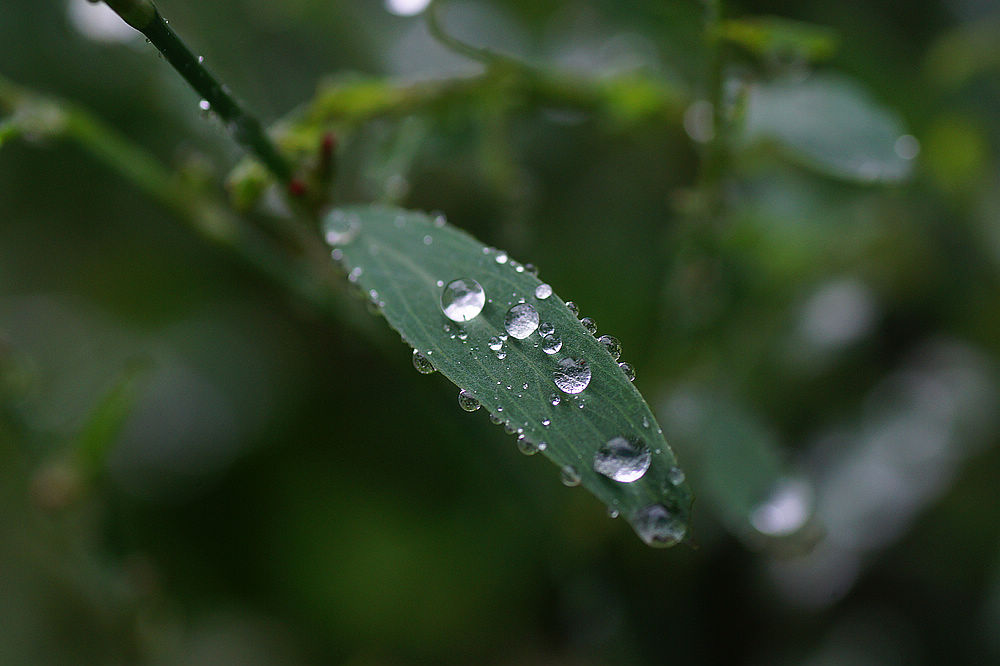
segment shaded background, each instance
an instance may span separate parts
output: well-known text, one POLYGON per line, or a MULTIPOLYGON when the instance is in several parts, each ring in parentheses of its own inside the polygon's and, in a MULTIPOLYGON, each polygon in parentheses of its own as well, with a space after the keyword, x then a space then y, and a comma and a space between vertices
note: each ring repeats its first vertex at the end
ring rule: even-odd
MULTIPOLYGON (((128 182, 73 144, 40 138, 4 143, 0 166, 0 664, 620 663, 625 664, 980 664, 1000 661, 1000 532, 997 353, 1000 348, 1000 196, 998 190, 1000 15, 989 1, 909 3, 744 2, 727 5, 728 16, 775 15, 832 27, 841 47, 813 67, 791 52, 761 56, 735 46, 728 51, 731 95, 779 80, 819 87, 815 114, 783 114, 784 104, 754 118, 763 138, 797 129, 821 151, 807 158, 753 137, 750 120, 722 182, 726 212, 709 222, 693 212, 704 129, 697 104, 671 122, 623 121, 594 113, 539 107, 500 113, 503 99, 360 126, 342 136, 343 199, 395 198, 408 207, 439 210, 483 241, 540 266, 542 277, 622 342, 641 389, 686 466, 696 496, 692 546, 652 551, 584 490, 562 488, 552 464, 519 455, 511 439, 479 413, 460 412, 448 381, 412 372, 407 349, 357 302, 325 317, 180 224, 128 182), (883 166, 900 171, 881 183, 864 164, 840 173, 824 159, 871 118, 901 129, 883 166), (111 391, 135 397, 113 446, 88 475, 66 461, 111 391), (837 113, 833 80, 861 92, 859 113, 837 113)), ((323 75, 350 70, 409 81, 475 73, 480 67, 435 45, 420 18, 377 2, 161 0, 161 11, 218 75, 269 123, 310 98, 323 75)), ((213 189, 240 156, 215 120, 198 111, 196 98, 138 34, 101 21, 86 2, 8 0, 0 17, 0 73, 25 86, 79 103, 171 164, 208 170, 213 189)), ((638 71, 699 100, 707 65, 700 2, 455 2, 445 16, 454 33, 540 64, 608 81, 638 71)))

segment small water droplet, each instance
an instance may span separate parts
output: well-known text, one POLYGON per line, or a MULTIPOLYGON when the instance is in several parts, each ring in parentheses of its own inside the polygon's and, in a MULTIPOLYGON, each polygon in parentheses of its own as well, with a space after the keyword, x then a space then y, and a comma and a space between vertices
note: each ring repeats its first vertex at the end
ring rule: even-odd
POLYGON ((417 371, 423 374, 429 374, 435 372, 435 369, 429 360, 425 356, 415 349, 413 349, 412 360, 413 365, 417 371))
POLYGON ((203 64, 205 60, 205 58, 203 55, 199 55, 198 58, 198 62, 199 64, 203 64))
POLYGON ((343 246, 352 242, 357 236, 362 226, 356 215, 349 215, 340 210, 334 210, 323 217, 323 226, 325 241, 332 246, 343 246))
POLYGON ((525 390, 526 390, 529 388, 529 384, 526 382, 522 385, 522 389, 525 390))
POLYGON ((477 411, 481 407, 480 403, 471 392, 463 389, 458 393, 458 404, 464 411, 471 412, 477 411))
POLYGON ((198 104, 201 111, 206 112, 211 111, 211 103, 205 99, 201 99, 198 104))
POLYGON ((338 248, 334 248, 331 252, 331 259, 336 262, 339 262, 343 260, 343 251, 338 248))
POLYGON ((441 228, 445 226, 446 222, 446 218, 444 214, 439 212, 433 214, 433 225, 437 228, 441 228))
POLYGON ((621 344, 617 338, 609 335, 603 335, 598 338, 598 340, 607 350, 613 359, 617 361, 620 357, 622 349, 621 344))
POLYGON ((686 476, 684 471, 680 468, 676 466, 672 466, 667 472, 667 479, 672 486, 677 486, 685 482, 686 476))
POLYGON ((661 504, 652 504, 642 509, 636 513, 632 520, 633 527, 642 540, 650 546, 665 547, 674 545, 684 538, 686 531, 686 527, 677 517, 661 504))
POLYGON ((505 422, 501 417, 496 414, 489 414, 489 420, 496 425, 501 425, 505 422))
POLYGON ((502 265, 507 263, 508 259, 508 255, 504 251, 499 251, 495 258, 496 263, 502 265))
POLYGON ((642 420, 642 424, 644 428, 649 428, 649 421, 647 417, 643 416, 642 420))
POLYGON ((542 337, 553 334, 555 330, 554 326, 551 323, 545 322, 539 325, 539 335, 542 337))
POLYGON ((553 373, 553 381, 560 390, 568 394, 578 394, 585 390, 591 381, 591 370, 586 360, 582 359, 564 358, 559 361, 557 369, 553 373))
POLYGON ((348 275, 348 280, 352 283, 356 283, 360 278, 363 274, 363 269, 359 266, 352 269, 348 275))
POLYGON ((504 326, 507 332, 516 339, 524 339, 531 335, 538 327, 539 321, 539 316, 534 307, 526 303, 522 303, 514 306, 509 309, 505 317, 504 326))
POLYGON ((593 467, 595 471, 613 480, 624 483, 631 483, 641 478, 649 468, 651 461, 651 451, 641 442, 631 442, 623 437, 616 437, 610 440, 595 453, 593 467))
POLYGON ((444 284, 443 280, 437 280, 436 282, 436 286, 439 288, 443 287, 444 285, 444 284))
POLYGON ((557 406, 560 404, 561 400, 560 396, 557 394, 553 393, 550 397, 550 402, 553 406, 557 406))
POLYGON ((512 435, 516 433, 516 429, 508 422, 504 422, 504 429, 506 433, 507 434, 512 435))
POLYGON ((542 348, 545 353, 550 355, 558 352, 562 347, 562 343, 561 338, 553 334, 550 334, 543 337, 542 348))
POLYGON ((592 335, 596 335, 597 331, 597 327, 596 322, 591 317, 585 317, 580 320, 585 329, 592 335))
POLYGON ((542 419, 541 424, 542 426, 547 427, 551 424, 551 420, 549 418, 546 418, 542 419))
MULTIPOLYGON (((524 271, 530 274, 536 276, 538 275, 538 270, 537 266, 531 263, 525 263, 524 266, 524 271)), ((540 298, 545 298, 544 296, 540 298)))
POLYGON ((468 333, 464 330, 460 330, 457 334, 457 338, 462 341, 466 341, 468 337, 468 333))
POLYGON ((567 465, 561 468, 561 482, 566 486, 571 487, 579 485, 581 480, 580 474, 576 468, 570 465, 567 465))
POLYGON ((551 286, 545 283, 542 283, 537 286, 534 293, 536 298, 540 300, 544 300, 550 297, 553 292, 551 286))
POLYGON ((516 443, 520 452, 525 455, 533 455, 539 452, 540 450, 539 446, 530 440, 523 434, 518 436, 516 443))
POLYGON ((525 272, 524 271, 524 266, 521 264, 517 262, 512 260, 511 262, 510 260, 510 265, 514 268, 516 272, 521 273, 525 272))
POLYGON ((564 303, 566 307, 574 316, 579 316, 579 307, 572 301, 568 301, 564 303))
POLYGON ((428 246, 432 244, 433 242, 433 237, 429 235, 425 235, 423 238, 423 243, 428 246))
POLYGON ((488 341, 488 347, 493 351, 498 351, 503 347, 503 342, 496 336, 492 336, 488 341))
POLYGON ((618 518, 620 514, 618 510, 612 507, 608 507, 608 514, 609 518, 614 519, 618 518))
POLYGON ((634 367, 630 364, 626 362, 622 362, 618 364, 620 368, 629 380, 630 381, 634 381, 636 377, 634 367))
POLYGON ((482 311, 485 304, 485 293, 481 285, 475 280, 468 278, 460 278, 450 282, 444 287, 440 300, 441 309, 446 316, 453 321, 460 322, 470 321, 478 316, 482 311))
POLYGON ((503 349, 500 349, 496 354, 498 360, 504 360, 507 356, 507 351, 503 349))

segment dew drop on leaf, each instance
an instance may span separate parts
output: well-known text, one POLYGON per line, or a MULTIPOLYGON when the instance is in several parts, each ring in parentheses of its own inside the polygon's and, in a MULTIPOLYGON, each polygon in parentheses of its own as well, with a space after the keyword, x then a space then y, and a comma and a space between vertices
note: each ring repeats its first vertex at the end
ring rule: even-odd
POLYGON ((542 346, 543 351, 547 354, 554 354, 562 348, 562 343, 561 338, 553 334, 550 334, 543 337, 542 346))
POLYGON ((488 347, 493 351, 498 351, 503 347, 503 342, 496 336, 492 336, 488 341, 488 347))
POLYGON ((533 306, 525 303, 521 303, 510 308, 505 316, 504 326, 508 334, 518 339, 524 339, 531 335, 538 328, 539 322, 539 317, 538 313, 533 306))
POLYGON ((686 532, 685 524, 661 504, 652 504, 642 509, 636 513, 632 521, 633 527, 642 540, 650 546, 665 547, 674 545, 683 539, 686 532))
POLYGON ((545 322, 540 324, 538 329, 539 335, 543 337, 549 335, 553 334, 555 330, 554 326, 551 323, 545 322))
POLYGON ((355 215, 346 213, 340 210, 332 210, 323 219, 324 238, 330 246, 344 246, 352 242, 357 237, 362 225, 355 215))
POLYGON ((618 364, 620 368, 629 380, 630 381, 634 381, 636 377, 634 367, 630 363, 622 362, 618 364))
POLYGON ((539 447, 533 442, 529 440, 524 434, 518 436, 516 443, 519 451, 525 455, 533 455, 539 452, 539 447))
POLYGON ((596 335, 597 331, 597 327, 596 322, 591 317, 585 317, 580 320, 585 329, 592 335, 596 335))
POLYGON ((471 412, 477 411, 481 405, 471 392, 463 389, 458 393, 458 401, 459 405, 464 411, 471 412))
POLYGON ((614 360, 618 360, 622 352, 621 344, 618 339, 613 336, 607 335, 603 335, 598 338, 598 340, 607 350, 614 360))
POLYGON ((595 453, 593 467, 595 471, 615 481, 629 483, 639 480, 645 474, 651 464, 651 452, 645 445, 640 442, 633 443, 623 437, 615 437, 610 440, 595 453))
POLYGON ((576 468, 570 465, 567 465, 561 468, 561 482, 566 486, 571 487, 579 485, 581 480, 580 474, 576 468))
POLYGON ((537 286, 534 293, 537 299, 542 300, 549 298, 553 292, 551 286, 546 283, 542 283, 537 286))
POLYGON ((564 358, 559 361, 557 369, 553 373, 553 381, 560 390, 568 394, 578 394, 585 390, 591 381, 591 370, 586 360, 582 359, 564 358))
POLYGON ((415 349, 414 348, 412 356, 412 362, 415 369, 422 374, 430 374, 435 372, 435 368, 425 356, 415 349))
POLYGON ((672 486, 677 486, 683 483, 686 478, 685 472, 680 467, 672 466, 667 473, 667 479, 672 486))
POLYGON ((442 312, 451 320, 457 322, 464 322, 472 320, 482 312, 486 301, 485 293, 482 287, 477 281, 466 277, 450 281, 443 289, 440 301, 442 312))
POLYGON ((579 309, 575 302, 571 301, 567 301, 565 304, 567 309, 575 316, 579 316, 579 309))

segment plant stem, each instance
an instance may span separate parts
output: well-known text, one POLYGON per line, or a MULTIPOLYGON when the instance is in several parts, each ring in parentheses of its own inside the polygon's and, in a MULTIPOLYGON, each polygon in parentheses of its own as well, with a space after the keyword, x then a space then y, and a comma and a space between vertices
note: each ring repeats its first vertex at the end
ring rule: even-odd
POLYGON ((254 155, 282 182, 289 182, 293 169, 264 131, 260 122, 243 108, 209 72, 171 28, 150 0, 104 0, 125 21, 145 35, 175 69, 209 105, 211 109, 227 124, 235 140, 249 152, 254 155))

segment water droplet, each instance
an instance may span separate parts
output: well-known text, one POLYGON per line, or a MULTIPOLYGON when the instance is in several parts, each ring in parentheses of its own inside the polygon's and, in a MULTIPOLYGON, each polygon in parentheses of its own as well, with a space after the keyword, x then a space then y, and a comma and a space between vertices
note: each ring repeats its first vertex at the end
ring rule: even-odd
POLYGON ((533 442, 529 440, 524 434, 518 436, 516 443, 520 452, 525 455, 533 455, 539 452, 540 448, 533 442))
POLYGON ((537 299, 542 300, 549 298, 553 292, 551 286, 545 283, 542 283, 537 286, 534 293, 537 299))
POLYGON ((642 420, 642 424, 644 428, 649 428, 649 421, 647 417, 643 416, 642 420))
POLYGON ((437 228, 443 228, 446 223, 446 217, 443 213, 437 212, 433 214, 433 225, 437 228))
POLYGON ((543 337, 547 335, 553 334, 555 330, 554 326, 551 323, 546 322, 539 324, 539 335, 543 337))
POLYGON ((444 284, 443 280, 437 280, 436 282, 436 286, 439 288, 443 287, 444 285, 444 284))
POLYGON ((458 401, 460 408, 468 412, 473 412, 479 410, 481 405, 471 392, 463 389, 458 393, 458 401))
POLYGON ((521 264, 515 261, 511 260, 510 265, 514 268, 516 272, 521 273, 525 272, 524 271, 524 266, 521 264))
POLYGON ((547 427, 551 424, 551 420, 549 418, 546 418, 542 419, 541 424, 542 426, 547 427))
POLYGON ((507 332, 516 339, 524 339, 531 335, 538 327, 539 321, 539 316, 534 307, 528 304, 523 303, 514 306, 509 309, 505 317, 504 326, 507 332))
POLYGON ((423 241, 424 245, 430 245, 433 243, 433 239, 431 235, 426 235, 423 237, 423 241))
POLYGON ((529 384, 526 382, 522 385, 522 389, 525 390, 526 390, 529 388, 529 384))
POLYGON ((503 342, 496 336, 492 336, 488 342, 488 347, 493 351, 498 351, 503 347, 503 342))
POLYGON ((503 349, 500 349, 496 354, 498 360, 504 360, 507 356, 507 351, 503 349))
POLYGON ((550 334, 543 337, 542 346, 543 351, 547 354, 554 354, 562 348, 562 343, 561 338, 553 334, 550 334))
POLYGON ((462 322, 469 321, 477 317, 482 311, 485 304, 485 293, 482 287, 477 281, 467 278, 463 278, 450 281, 443 289, 440 301, 442 311, 451 321, 462 322))
POLYGON ((561 468, 561 482, 566 486, 571 487, 579 485, 581 478, 577 469, 569 464, 561 468))
POLYGON ((326 242, 333 246, 341 246, 350 244, 357 236, 362 226, 356 215, 349 215, 340 210, 334 210, 323 217, 323 229, 326 242))
POLYGON ((676 466, 672 466, 667 472, 667 479, 672 486, 677 486, 685 482, 686 476, 684 471, 680 468, 676 466))
POLYGON ((501 417, 496 414, 489 414, 489 420, 496 425, 501 425, 505 422, 501 417))
POLYGON ((560 404, 561 400, 560 396, 557 394, 553 393, 550 397, 550 402, 553 406, 557 406, 560 404))
POLYGON ((614 519, 618 518, 620 514, 618 510, 612 507, 608 507, 608 514, 609 518, 614 519))
POLYGON ((585 329, 592 335, 596 335, 597 331, 597 327, 596 323, 591 317, 585 317, 580 320, 585 329))
POLYGON ((579 308, 575 303, 571 301, 567 301, 565 304, 567 309, 575 316, 579 317, 579 308))
POLYGON ((558 367, 553 373, 553 381, 560 390, 569 394, 578 394, 587 388, 591 379, 591 371, 587 362, 583 359, 563 358, 558 363, 558 367))
POLYGON ((348 276, 348 280, 352 283, 356 283, 360 278, 363 274, 363 269, 360 267, 356 267, 351 270, 348 276))
POLYGON ((609 335, 603 335, 598 338, 598 340, 607 350, 614 360, 618 360, 622 352, 621 344, 617 338, 609 335))
POLYGON ((201 99, 199 102, 199 108, 203 111, 210 111, 211 107, 211 103, 205 99, 201 99))
MULTIPOLYGON (((537 266, 531 263, 525 263, 524 268, 525 272, 529 273, 529 274, 537 276, 538 272, 537 266)), ((545 298, 548 296, 540 297, 541 298, 545 298)))
POLYGON ((468 333, 464 330, 460 330, 457 334, 457 338, 462 341, 466 341, 468 337, 468 333))
POLYGON ((495 258, 496 263, 502 265, 507 263, 508 259, 508 255, 503 251, 499 251, 495 258))
POLYGON ((413 365, 417 371, 423 374, 429 374, 435 372, 435 369, 429 360, 425 356, 415 349, 413 349, 412 360, 413 365))
POLYGON ((198 63, 200 64, 204 63, 205 59, 206 58, 202 55, 199 55, 198 58, 198 63))
POLYGON ((649 546, 666 547, 674 545, 684 538, 686 531, 686 526, 662 504, 652 504, 642 509, 636 513, 632 520, 633 527, 642 540, 649 546))
POLYGON ((504 429, 507 434, 511 435, 515 434, 516 430, 509 422, 505 422, 504 425, 504 429))
POLYGON ((338 262, 343 261, 343 251, 338 248, 334 248, 331 252, 331 257, 333 261, 338 262))
POLYGON ((634 381, 636 377, 634 367, 630 364, 626 362, 622 362, 618 364, 620 368, 629 380, 630 381, 634 381))
POLYGON ((647 447, 640 442, 633 443, 623 437, 615 437, 609 441, 595 453, 593 465, 595 471, 613 480, 624 483, 630 483, 642 478, 649 467, 651 462, 651 453, 647 447))

